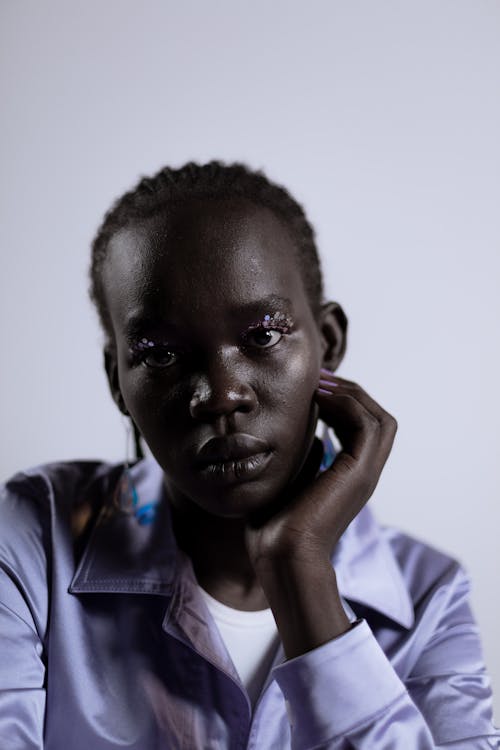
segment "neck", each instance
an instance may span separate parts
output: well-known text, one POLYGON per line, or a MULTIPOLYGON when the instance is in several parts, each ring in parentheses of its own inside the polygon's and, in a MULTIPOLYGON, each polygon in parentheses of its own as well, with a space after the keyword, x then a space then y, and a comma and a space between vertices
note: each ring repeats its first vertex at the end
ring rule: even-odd
POLYGON ((179 547, 189 556, 199 585, 212 596, 228 606, 247 611, 265 609, 269 606, 249 558, 245 543, 245 523, 243 519, 221 518, 212 515, 192 504, 188 512, 178 505, 171 502, 173 529, 179 547))

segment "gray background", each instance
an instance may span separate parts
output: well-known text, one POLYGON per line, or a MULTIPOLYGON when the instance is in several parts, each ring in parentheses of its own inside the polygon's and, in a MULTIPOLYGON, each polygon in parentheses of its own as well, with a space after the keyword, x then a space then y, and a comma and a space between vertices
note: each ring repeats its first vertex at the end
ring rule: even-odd
POLYGON ((109 397, 101 363, 100 332, 86 297, 88 246, 105 208, 141 175, 191 159, 243 159, 288 186, 305 205, 318 232, 330 297, 340 301, 350 318, 350 349, 338 374, 358 382, 400 421, 396 442, 372 501, 380 519, 409 531, 460 558, 473 578, 473 601, 500 710, 499 500, 500 402, 499 394, 500 3, 495 0, 333 1, 129 1, 3 0, 0 7, 1 185, 1 412, 3 439, 0 472, 3 479, 19 468, 49 460, 80 457, 122 458, 126 447, 122 422, 109 397))

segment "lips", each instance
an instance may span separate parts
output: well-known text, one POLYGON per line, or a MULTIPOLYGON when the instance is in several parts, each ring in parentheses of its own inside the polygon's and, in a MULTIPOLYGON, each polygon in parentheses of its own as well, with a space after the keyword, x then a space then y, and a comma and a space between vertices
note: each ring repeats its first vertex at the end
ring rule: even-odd
POLYGON ((201 466, 230 462, 236 462, 260 454, 269 452, 269 446, 264 441, 249 435, 242 433, 221 437, 217 437, 210 439, 202 445, 197 454, 197 463, 201 466))
POLYGON ((265 471, 270 462, 272 453, 267 443, 255 437, 241 433, 235 435, 213 438, 204 443, 198 452, 196 457, 197 467, 204 479, 221 484, 230 484, 249 481, 256 479, 265 471))

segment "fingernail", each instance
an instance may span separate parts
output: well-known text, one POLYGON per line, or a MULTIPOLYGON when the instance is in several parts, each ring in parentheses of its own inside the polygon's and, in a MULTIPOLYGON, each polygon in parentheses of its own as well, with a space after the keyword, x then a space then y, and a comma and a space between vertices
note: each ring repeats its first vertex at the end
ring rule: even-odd
POLYGON ((318 393, 320 394, 331 395, 331 392, 325 389, 320 388, 316 388, 317 392, 318 393))
POLYGON ((326 368, 320 368, 320 371, 326 373, 330 375, 333 375, 333 371, 326 368))
POLYGON ((330 386, 337 387, 339 384, 332 381, 320 379, 319 381, 320 385, 326 385, 330 386))

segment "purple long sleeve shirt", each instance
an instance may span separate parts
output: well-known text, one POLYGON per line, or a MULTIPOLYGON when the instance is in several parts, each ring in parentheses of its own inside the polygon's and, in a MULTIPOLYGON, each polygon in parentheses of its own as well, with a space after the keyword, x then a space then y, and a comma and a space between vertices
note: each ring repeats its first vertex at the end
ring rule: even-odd
POLYGON ((254 711, 198 587, 190 561, 175 545, 159 465, 147 458, 131 469, 137 493, 135 506, 126 514, 112 502, 122 466, 90 462, 49 464, 15 476, 3 489, 0 507, 0 747, 4 750, 158 750, 162 749, 253 750, 321 748, 328 750, 426 750, 439 747, 461 750, 500 748, 500 734, 493 725, 490 684, 483 662, 478 629, 470 609, 468 578, 455 560, 399 532, 379 527, 367 506, 346 530, 332 560, 347 613, 358 623, 344 635, 287 662, 280 647, 254 711))

